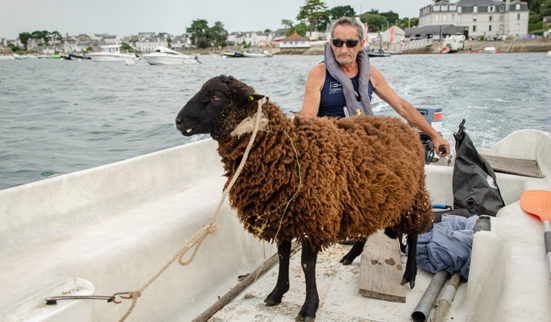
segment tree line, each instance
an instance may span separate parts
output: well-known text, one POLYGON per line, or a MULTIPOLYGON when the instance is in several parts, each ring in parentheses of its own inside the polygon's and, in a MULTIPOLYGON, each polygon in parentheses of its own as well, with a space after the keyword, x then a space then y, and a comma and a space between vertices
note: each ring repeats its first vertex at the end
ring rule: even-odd
POLYGON ((397 25, 402 28, 410 27, 418 25, 418 18, 400 18, 398 14, 392 11, 383 12, 373 9, 363 13, 357 14, 355 10, 349 5, 339 6, 329 8, 326 3, 320 0, 305 0, 304 5, 300 7, 297 17, 298 23, 294 24, 292 20, 283 18, 282 23, 286 28, 286 34, 289 35, 296 32, 303 37, 307 31, 313 31, 326 32, 329 23, 333 20, 338 19, 344 16, 354 17, 358 16, 363 23, 369 25, 369 31, 375 32, 382 31, 393 25, 397 25))
MULTIPOLYGON (((354 17, 358 16, 363 23, 368 25, 370 33, 382 31, 393 25, 397 25, 401 28, 413 27, 418 25, 419 18, 400 18, 399 14, 392 11, 380 12, 374 9, 358 14, 350 5, 338 6, 329 8, 323 0, 305 0, 303 5, 299 9, 296 19, 284 19, 280 22, 284 28, 284 33, 288 36, 294 33, 305 36, 307 31, 314 31, 325 32, 331 21, 345 16, 354 17)), ((186 28, 186 34, 196 48, 203 48, 216 47, 221 48, 227 46, 228 33, 222 22, 216 21, 211 27, 206 19, 198 19, 193 21, 190 27, 186 28)), ((551 0, 528 0, 528 7, 530 11, 529 26, 529 32, 543 33, 543 17, 551 15, 551 0)), ((55 39, 63 39, 58 31, 49 32, 45 31, 24 32, 19 34, 19 40, 25 45, 28 39, 43 39, 44 43, 38 45, 47 45, 55 39)), ((451 2, 448 0, 434 0, 434 2, 451 2)))

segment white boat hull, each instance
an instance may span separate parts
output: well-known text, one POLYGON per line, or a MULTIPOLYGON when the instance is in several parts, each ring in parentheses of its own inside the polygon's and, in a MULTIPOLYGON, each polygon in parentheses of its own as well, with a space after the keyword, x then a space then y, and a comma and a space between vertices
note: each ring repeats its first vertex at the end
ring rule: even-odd
POLYGON ((195 64, 197 61, 193 57, 189 56, 182 57, 176 56, 172 56, 156 55, 150 54, 152 55, 144 55, 143 57, 149 64, 154 65, 176 65, 191 64, 195 64))
POLYGON ((108 62, 121 61, 125 62, 129 59, 136 59, 136 56, 133 54, 119 54, 99 53, 91 53, 87 55, 94 61, 99 62, 108 62))
MULTIPOLYGON (((71 278, 79 278, 90 281, 96 295, 111 295, 116 292, 138 290, 170 260, 191 236, 211 220, 225 182, 216 143, 210 139, 190 144, 91 169, 52 178, 0 191, 0 321, 19 321, 15 309, 32 302, 31 298, 71 278)), ((551 299, 541 223, 520 210, 518 198, 525 189, 551 189, 551 134, 539 131, 517 131, 485 153, 489 154, 537 160, 545 178, 537 179, 498 173, 497 178, 506 205, 492 221, 492 231, 476 233, 469 282, 460 286, 450 313, 456 321, 551 321, 551 299)), ((131 319, 147 321, 180 321, 193 319, 237 283, 237 276, 251 272, 276 251, 274 247, 260 242, 247 233, 226 200, 217 219, 217 233, 207 237, 193 262, 185 268, 175 264, 141 294, 131 319)), ((409 321, 411 312, 430 281, 430 274, 420 271, 415 289, 407 288, 407 304, 364 299, 358 294, 356 270, 359 266, 359 259, 352 266, 342 267, 338 262, 327 270, 318 270, 318 287, 321 300, 318 319, 409 321)), ((218 316, 223 320, 263 320, 295 318, 304 298, 304 283, 300 266, 294 258, 291 270, 291 291, 283 297, 286 303, 274 308, 265 308, 262 301, 274 285, 277 268, 256 284, 259 288, 249 289, 218 316)), ((453 167, 431 165, 426 167, 427 187, 434 203, 453 204, 452 185, 453 167)), ((130 300, 119 305, 96 301, 93 310, 93 321, 117 321, 129 308, 130 300)), ((57 310, 43 305, 36 310, 57 310)), ((343 251, 337 247, 336 255, 340 257, 343 251)), ((27 306, 32 319, 33 307, 27 306)))

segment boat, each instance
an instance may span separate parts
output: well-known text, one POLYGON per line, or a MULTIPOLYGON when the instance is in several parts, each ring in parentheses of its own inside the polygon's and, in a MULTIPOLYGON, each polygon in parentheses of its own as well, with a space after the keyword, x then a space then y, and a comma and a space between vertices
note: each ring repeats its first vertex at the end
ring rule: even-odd
POLYGON ((265 50, 262 52, 260 52, 256 50, 248 50, 243 53, 244 57, 251 58, 269 58, 273 57, 273 55, 267 51, 265 50))
MULTIPOLYGON (((187 321, 199 316, 213 316, 214 321, 293 320, 304 300, 304 282, 300 265, 300 252, 291 259, 291 289, 283 298, 284 303, 275 307, 264 307, 263 299, 275 285, 277 267, 268 267, 276 251, 273 245, 262 243, 247 233, 226 200, 216 220, 217 233, 207 236, 189 265, 181 266, 176 262, 161 274, 157 275, 194 234, 211 221, 226 181, 215 141, 207 139, 110 164, 0 190, 0 321, 107 321, 120 320, 134 304, 129 320, 158 321, 187 321), (229 295, 239 286, 238 275, 253 283, 232 299, 229 295), (221 309, 215 305, 220 299, 232 300, 221 309), (259 277, 253 272, 261 266, 269 270, 259 277)), ((496 178, 506 205, 490 221, 491 230, 475 233, 468 281, 460 284, 448 313, 448 321, 551 321, 551 296, 543 236, 543 226, 539 220, 522 212, 519 200, 523 191, 536 189, 551 190, 551 133, 534 130, 519 130, 511 133, 489 149, 478 149, 481 154, 504 158, 534 160, 541 171, 541 178, 500 172, 496 178)), ((358 292, 359 258, 352 265, 342 266, 338 261, 350 246, 339 244, 322 252, 318 257, 317 282, 321 301, 317 316, 319 320, 410 321, 412 311, 435 275, 419 270, 415 288, 405 287, 407 302, 399 303, 363 297, 358 292)), ((452 183, 453 167, 439 164, 426 165, 426 184, 434 203, 453 204, 452 183)), ((188 254, 182 261, 193 258, 188 254)))
POLYGON ((197 63, 197 58, 193 56, 189 55, 183 54, 174 50, 162 46, 156 48, 153 53, 145 54, 144 53, 143 57, 149 64, 154 65, 171 65, 192 64, 197 63))
POLYGON ((69 56, 72 60, 90 60, 91 58, 83 54, 80 54, 70 53, 69 56))
POLYGON ((440 49, 436 49, 434 53, 437 54, 446 54, 450 53, 450 48, 446 46, 440 49))
POLYGON ((448 48, 450 53, 458 52, 458 51, 463 49, 464 48, 465 36, 463 35, 455 35, 451 36, 447 36, 444 40, 442 45, 444 49, 446 47, 448 48))
POLYGON ((0 55, 0 60, 13 60, 16 58, 12 55, 0 55))
POLYGON ((225 57, 234 58, 241 58, 245 57, 243 53, 238 51, 235 51, 231 52, 227 52, 223 53, 224 58, 225 57))
MULTIPOLYGON (((36 57, 39 59, 62 59, 62 56, 60 55, 37 55, 36 57)), ((18 59, 22 59, 20 58, 15 58, 18 59)))
POLYGON ((92 52, 88 53, 88 57, 89 57, 94 61, 100 62, 123 61, 125 62, 129 59, 136 59, 137 55, 133 53, 121 53, 120 50, 121 45, 105 45, 101 46, 102 52, 92 52))
POLYGON ((497 53, 497 51, 495 47, 484 47, 482 51, 482 53, 489 54, 493 54, 497 53))
POLYGON ((546 55, 547 57, 551 58, 551 51, 548 51, 546 55))
POLYGON ((391 55, 390 53, 386 52, 382 49, 380 49, 376 51, 372 50, 373 51, 367 51, 368 56, 371 57, 390 57, 391 55))

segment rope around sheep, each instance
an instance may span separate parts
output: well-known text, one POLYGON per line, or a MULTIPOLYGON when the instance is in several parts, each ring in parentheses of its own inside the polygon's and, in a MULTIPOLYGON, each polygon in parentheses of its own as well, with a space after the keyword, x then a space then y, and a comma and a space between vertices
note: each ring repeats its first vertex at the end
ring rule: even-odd
POLYGON ((189 239, 173 258, 166 263, 156 274, 137 291, 123 292, 115 293, 113 296, 113 302, 117 304, 122 302, 115 300, 117 296, 122 299, 132 299, 132 303, 127 312, 121 317, 120 322, 125 321, 132 312, 136 306, 138 298, 139 298, 147 287, 148 287, 161 275, 162 275, 177 259, 180 265, 185 266, 192 262, 196 255, 201 244, 208 235, 216 233, 216 219, 223 203, 229 192, 235 183, 241 172, 247 159, 258 131, 262 114, 262 103, 259 99, 254 129, 241 161, 231 181, 224 191, 221 199, 210 222, 204 226, 189 239), (193 246, 195 248, 191 256, 187 261, 183 261, 184 256, 193 246))

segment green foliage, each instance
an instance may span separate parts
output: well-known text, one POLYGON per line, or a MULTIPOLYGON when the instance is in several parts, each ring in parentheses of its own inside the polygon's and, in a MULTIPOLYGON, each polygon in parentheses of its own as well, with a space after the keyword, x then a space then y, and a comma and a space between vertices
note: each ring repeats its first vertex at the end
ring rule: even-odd
POLYGON ((220 47, 224 47, 228 44, 226 44, 226 40, 228 36, 228 32, 224 29, 224 26, 222 22, 218 21, 216 21, 214 25, 209 31, 209 35, 213 42, 215 46, 220 47))
POLYGON ((531 24, 528 25, 528 32, 531 33, 535 33, 535 31, 543 30, 543 23, 544 22, 540 21, 539 22, 531 24))
POLYGON ((419 22, 419 18, 403 18, 398 21, 398 26, 403 29, 410 27, 413 27, 418 26, 419 22))
POLYGON ((345 5, 347 6, 336 6, 329 10, 330 15, 331 19, 335 20, 345 16, 348 17, 353 17, 356 15, 355 10, 349 5, 345 5))
POLYGON ((21 48, 13 44, 8 44, 8 46, 11 50, 13 52, 17 52, 22 50, 21 48))
POLYGON ((27 32, 23 32, 19 34, 19 39, 24 46, 26 46, 28 39, 31 38, 31 34, 27 32))
POLYGON ((124 52, 124 51, 129 52, 134 52, 134 48, 131 47, 128 43, 124 42, 122 42, 120 49, 120 50, 124 52))
POLYGON ((381 16, 385 17, 388 23, 392 25, 399 21, 399 14, 396 13, 392 11, 390 11, 386 12, 380 13, 381 16))
POLYGON ((288 36, 293 35, 291 34, 296 33, 302 36, 306 36, 306 31, 308 31, 308 28, 306 24, 307 23, 301 22, 295 25, 294 25, 292 21, 287 19, 283 19, 281 22, 284 27, 285 31, 285 35, 288 36))
POLYGON ((213 46, 222 47, 226 46, 226 39, 228 34, 223 25, 220 21, 215 22, 214 27, 209 27, 207 20, 203 19, 198 19, 193 21, 191 26, 185 30, 189 36, 193 44, 198 48, 204 49, 213 46))
POLYGON ((310 31, 325 31, 325 27, 329 20, 329 11, 327 10, 327 6, 323 1, 319 0, 305 0, 305 4, 300 8, 300 12, 297 16, 297 20, 308 22, 310 31))
POLYGON ((547 0, 542 4, 540 14, 541 12, 542 19, 547 16, 551 16, 551 0, 547 0))
POLYGON ((387 23, 387 19, 383 16, 379 14, 369 13, 365 13, 360 16, 360 20, 364 23, 369 25, 369 31, 374 32, 382 31, 385 25, 386 27, 387 23))

